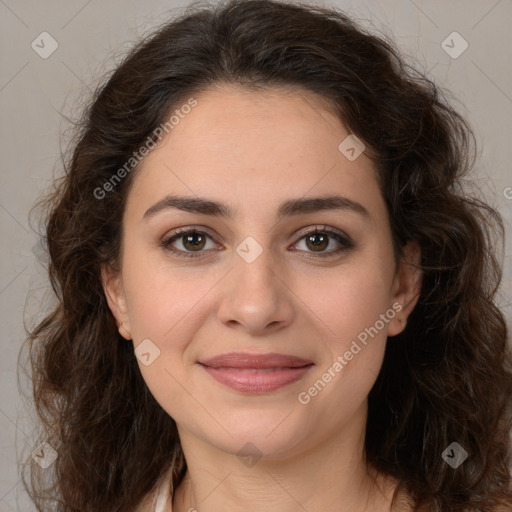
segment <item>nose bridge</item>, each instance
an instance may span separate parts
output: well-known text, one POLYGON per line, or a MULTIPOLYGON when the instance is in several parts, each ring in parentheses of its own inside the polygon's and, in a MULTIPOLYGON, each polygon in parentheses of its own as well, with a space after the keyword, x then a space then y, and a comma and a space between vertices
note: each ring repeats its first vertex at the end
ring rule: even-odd
MULTIPOLYGON (((239 292, 244 292, 245 287, 253 297, 261 295, 269 297, 275 295, 275 288, 280 284, 276 277, 277 270, 275 265, 276 261, 272 249, 269 245, 262 245, 252 236, 247 236, 236 248, 235 269, 235 280, 240 286, 239 292)), ((257 237, 262 240, 263 235, 257 237)))
POLYGON ((219 317, 224 323, 239 324, 254 332, 263 330, 270 324, 275 325, 289 322, 292 310, 289 294, 286 293, 284 278, 279 276, 279 270, 276 266, 276 258, 270 247, 261 245, 254 237, 248 236, 236 248, 233 270, 230 274, 228 286, 219 309, 219 317))

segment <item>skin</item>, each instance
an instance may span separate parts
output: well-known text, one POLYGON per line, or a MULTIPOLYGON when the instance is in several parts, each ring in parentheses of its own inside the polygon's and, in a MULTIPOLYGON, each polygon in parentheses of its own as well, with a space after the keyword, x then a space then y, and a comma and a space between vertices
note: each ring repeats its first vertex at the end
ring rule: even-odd
MULTIPOLYGON (((283 512, 297 511, 300 505, 309 512, 387 510, 396 483, 380 475, 373 479, 364 461, 364 433, 367 415, 367 398, 381 367, 387 338, 399 333, 417 301, 421 285, 421 274, 405 263, 419 263, 419 249, 414 243, 405 247, 406 261, 395 266, 388 215, 372 162, 365 153, 350 162, 337 148, 350 133, 319 97, 306 91, 273 88, 255 93, 235 86, 220 86, 195 97, 199 103, 143 161, 128 196, 123 221, 121 271, 102 267, 105 293, 121 334, 136 347, 148 337, 161 353, 149 366, 138 362, 145 381, 158 402, 176 422, 189 471, 173 498, 173 511, 266 511, 270 504, 283 512), (292 354, 312 361, 315 365, 301 380, 269 393, 247 395, 216 382, 197 362, 202 359, 233 351, 292 354), (307 405, 298 402, 298 394, 309 389, 364 330, 398 302, 403 308, 307 405), (231 219, 169 209, 143 221, 144 211, 169 194, 206 197, 229 205, 239 213, 231 219), (349 210, 316 211, 276 220, 277 207, 287 199, 339 194, 364 205, 371 218, 349 210), (214 237, 205 239, 200 258, 180 258, 159 243, 180 227, 209 228, 214 237), (318 226, 337 229, 351 237, 355 247, 333 256, 320 257, 342 246, 331 236, 328 245, 316 250, 297 231, 318 226), (247 236, 252 236, 263 250, 251 264, 237 254, 236 249, 247 236), (252 466, 237 455, 249 441, 262 457, 252 466)), ((194 252, 181 238, 172 242, 175 250, 194 252)))

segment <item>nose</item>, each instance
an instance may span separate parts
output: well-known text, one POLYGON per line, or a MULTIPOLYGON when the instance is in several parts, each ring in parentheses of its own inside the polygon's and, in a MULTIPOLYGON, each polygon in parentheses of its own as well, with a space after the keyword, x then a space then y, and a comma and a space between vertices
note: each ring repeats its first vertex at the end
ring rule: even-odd
POLYGON ((253 335, 262 335, 274 332, 283 328, 291 323, 294 315, 294 310, 292 300, 294 296, 293 292, 289 286, 286 271, 282 266, 277 265, 269 249, 264 249, 254 261, 250 262, 237 254, 234 258, 234 267, 223 280, 222 297, 218 312, 219 321, 229 327, 241 330, 253 335))

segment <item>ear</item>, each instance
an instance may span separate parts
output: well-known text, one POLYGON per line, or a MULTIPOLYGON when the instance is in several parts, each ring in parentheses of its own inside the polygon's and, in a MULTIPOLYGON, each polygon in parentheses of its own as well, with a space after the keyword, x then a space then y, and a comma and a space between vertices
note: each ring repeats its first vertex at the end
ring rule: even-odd
POLYGON ((421 250, 416 242, 410 241, 403 248, 403 257, 396 272, 393 283, 393 309, 398 312, 395 317, 389 322, 388 331, 388 336, 395 336, 404 330, 407 322, 407 318, 414 308, 420 296, 423 273, 419 267, 421 263, 421 250))
POLYGON ((115 270, 110 265, 104 264, 101 267, 101 277, 103 289, 110 309, 115 319, 120 334, 127 340, 132 339, 125 293, 120 272, 115 270))

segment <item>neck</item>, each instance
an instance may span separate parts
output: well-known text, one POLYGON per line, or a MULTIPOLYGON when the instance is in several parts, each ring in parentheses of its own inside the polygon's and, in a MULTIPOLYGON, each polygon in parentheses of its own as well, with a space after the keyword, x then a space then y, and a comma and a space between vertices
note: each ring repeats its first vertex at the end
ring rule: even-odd
POLYGON ((391 498, 396 485, 392 480, 370 472, 364 460, 364 426, 366 422, 366 409, 362 409, 345 428, 310 447, 296 450, 292 453, 267 456, 246 465, 240 458, 194 436, 190 432, 178 426, 180 438, 187 464, 187 471, 173 498, 173 512, 211 512, 221 510, 232 512, 263 512, 276 507, 282 512, 295 512, 300 509, 315 512, 334 510, 342 512, 390 511, 391 498))

